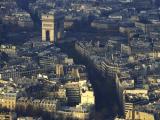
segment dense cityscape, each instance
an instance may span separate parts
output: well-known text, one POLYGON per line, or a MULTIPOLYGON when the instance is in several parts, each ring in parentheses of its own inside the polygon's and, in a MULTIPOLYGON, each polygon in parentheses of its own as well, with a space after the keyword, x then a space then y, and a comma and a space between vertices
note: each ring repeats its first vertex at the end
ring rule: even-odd
POLYGON ((160 0, 0 0, 0 120, 160 120, 160 0))

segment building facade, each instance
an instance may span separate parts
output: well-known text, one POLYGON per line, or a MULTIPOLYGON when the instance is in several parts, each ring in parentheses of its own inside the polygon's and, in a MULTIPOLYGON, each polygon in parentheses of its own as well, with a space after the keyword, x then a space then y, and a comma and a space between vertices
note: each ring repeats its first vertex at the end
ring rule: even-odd
POLYGON ((64 16, 60 13, 53 13, 49 14, 46 14, 42 15, 41 21, 42 19, 42 40, 43 42, 48 41, 52 42, 52 43, 63 37, 64 27, 64 16))

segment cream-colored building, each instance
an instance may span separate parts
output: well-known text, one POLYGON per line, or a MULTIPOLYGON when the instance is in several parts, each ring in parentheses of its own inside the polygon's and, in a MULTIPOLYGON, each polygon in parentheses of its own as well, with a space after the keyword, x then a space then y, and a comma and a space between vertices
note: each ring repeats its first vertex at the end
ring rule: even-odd
POLYGON ((79 72, 78 68, 72 68, 71 75, 76 78, 80 78, 79 72))
POLYGON ((135 111, 128 111, 128 114, 127 112, 125 120, 155 120, 154 115, 148 113, 135 111))
POLYGON ((134 107, 133 103, 125 103, 125 115, 127 115, 130 110, 131 112, 134 108, 134 107))
POLYGON ((11 110, 15 110, 16 106, 16 102, 18 95, 18 93, 14 92, 9 92, 11 93, 7 93, 0 95, 1 99, 0 97, 0 105, 2 108, 6 108, 11 110))
POLYGON ((53 43, 54 42, 58 40, 56 39, 61 39, 63 37, 64 31, 64 17, 62 13, 52 12, 48 13, 50 14, 46 14, 42 15, 41 19, 42 21, 42 41, 44 41, 44 42, 48 40, 53 43))
POLYGON ((17 46, 9 45, 1 45, 0 47, 0 51, 2 52, 6 52, 4 53, 11 55, 16 55, 17 52, 16 47, 17 46))
POLYGON ((74 62, 72 58, 67 58, 67 56, 64 60, 64 63, 70 65, 72 65, 74 62))
POLYGON ((142 89, 136 89, 134 90, 125 90, 124 93, 127 94, 146 94, 144 95, 148 94, 148 90, 142 89))
POLYGON ((16 113, 8 112, 9 113, 3 112, 1 113, 0 114, 0 120, 16 120, 17 116, 16 113))
POLYGON ((130 94, 131 95, 135 95, 149 99, 148 98, 148 90, 142 89, 136 89, 134 90, 124 90, 123 94, 125 95, 130 94))
POLYGON ((68 117, 79 120, 85 120, 86 119, 87 120, 89 117, 89 113, 88 112, 86 113, 82 111, 72 111, 66 110, 68 111, 58 111, 57 114, 59 116, 63 116, 64 120, 68 118, 68 117))
POLYGON ((148 22, 144 23, 146 22, 143 23, 143 22, 136 21, 138 22, 135 22, 135 26, 138 28, 142 29, 144 31, 142 32, 148 33, 153 30, 153 29, 158 28, 160 27, 160 24, 158 23, 156 24, 148 22))
POLYGON ((26 97, 27 98, 24 97, 22 97, 18 99, 17 102, 17 109, 19 107, 23 107, 25 109, 29 106, 31 106, 35 109, 43 109, 45 111, 49 112, 53 112, 54 111, 55 112, 58 108, 59 110, 60 105, 58 100, 46 99, 41 99, 43 100, 39 99, 30 99, 26 97))
POLYGON ((56 64, 56 75, 60 77, 60 76, 64 75, 63 65, 61 64, 56 64))
POLYGON ((84 91, 86 92, 82 92, 81 95, 81 104, 85 104, 94 105, 95 103, 95 99, 94 92, 92 91, 84 91))
POLYGON ((154 120, 154 115, 144 112, 136 111, 134 108, 134 104, 132 103, 125 103, 125 120, 154 120))

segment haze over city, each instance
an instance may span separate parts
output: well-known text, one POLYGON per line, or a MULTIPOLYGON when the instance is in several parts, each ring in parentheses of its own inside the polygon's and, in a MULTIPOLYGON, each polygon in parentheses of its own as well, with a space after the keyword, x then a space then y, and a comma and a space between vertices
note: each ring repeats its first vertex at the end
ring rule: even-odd
POLYGON ((0 0, 0 120, 160 120, 160 0, 0 0))

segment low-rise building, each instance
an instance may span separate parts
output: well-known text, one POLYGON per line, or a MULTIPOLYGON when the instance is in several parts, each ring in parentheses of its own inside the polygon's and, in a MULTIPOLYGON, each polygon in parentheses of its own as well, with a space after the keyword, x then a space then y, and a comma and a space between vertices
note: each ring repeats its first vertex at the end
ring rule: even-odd
POLYGON ((143 112, 136 111, 132 110, 134 111, 130 111, 126 114, 126 118, 124 119, 129 120, 155 120, 154 115, 152 114, 147 113, 143 112))
POLYGON ((16 113, 10 112, 1 112, 0 115, 0 120, 16 120, 17 118, 17 117, 16 113))
POLYGON ((24 110, 29 106, 37 110, 40 109, 44 110, 42 111, 51 112, 55 112, 60 108, 60 104, 58 100, 46 99, 41 99, 43 100, 39 99, 31 99, 24 97, 22 97, 18 99, 17 102, 17 107, 23 107, 24 110))
POLYGON ((10 110, 15 110, 16 106, 16 102, 19 95, 19 93, 17 92, 9 92, 7 93, 1 94, 0 97, 1 97, 0 100, 0 105, 2 108, 6 108, 10 110))
POLYGON ((17 53, 16 46, 10 45, 2 45, 1 44, 0 49, 1 52, 5 52, 7 54, 12 55, 16 55, 17 53))

